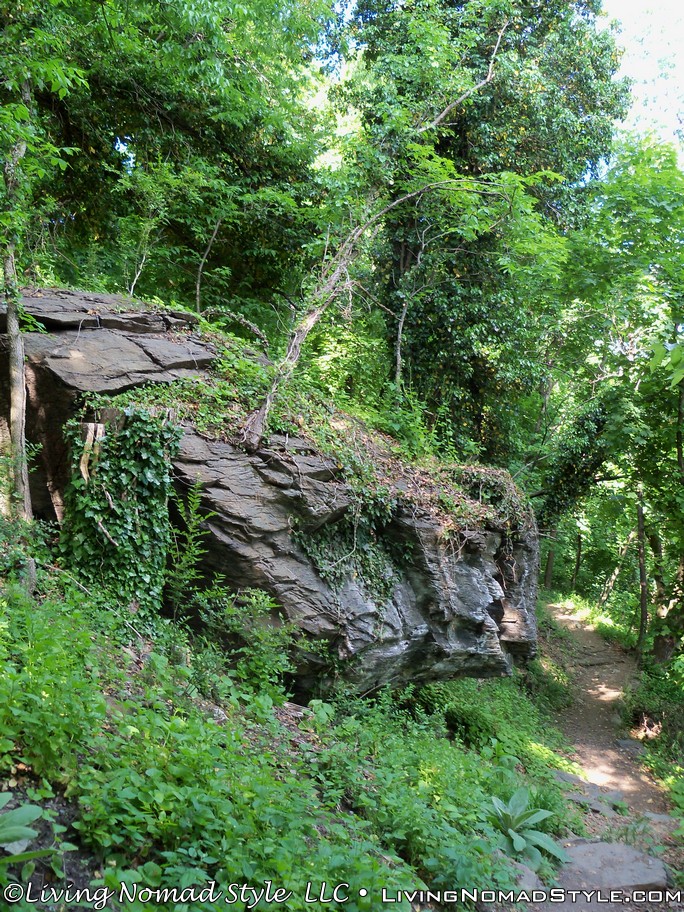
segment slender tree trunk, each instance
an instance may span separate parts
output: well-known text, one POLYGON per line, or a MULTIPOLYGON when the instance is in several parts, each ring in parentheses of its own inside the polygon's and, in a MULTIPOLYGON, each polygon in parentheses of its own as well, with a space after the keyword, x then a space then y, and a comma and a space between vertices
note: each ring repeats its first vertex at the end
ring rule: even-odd
POLYGON ((654 577, 656 588, 656 593, 655 602, 658 616, 662 616, 661 611, 665 608, 667 600, 667 588, 665 582, 663 546, 658 531, 649 531, 647 537, 653 557, 654 577))
MULTIPOLYGON (((242 428, 242 442, 248 451, 255 451, 260 445, 272 405, 282 384, 290 377, 299 359, 302 346, 311 331, 343 288, 358 245, 364 235, 371 229, 378 230, 385 215, 400 205, 437 190, 455 189, 459 187, 469 192, 479 192, 476 188, 477 180, 466 178, 453 178, 427 184, 390 202, 360 225, 352 230, 322 273, 321 279, 311 297, 311 304, 296 325, 291 335, 285 356, 278 366, 270 389, 261 406, 248 416, 242 428)), ((431 122, 418 128, 418 134, 438 127, 450 113, 472 95, 484 88, 494 77, 494 66, 503 36, 510 22, 507 18, 499 32, 490 59, 487 75, 478 83, 448 104, 431 122)))
POLYGON ((680 478, 680 480, 684 485, 684 378, 679 383, 678 412, 676 432, 676 444, 677 460, 680 478))
POLYGON ((598 607, 600 608, 606 603, 610 596, 621 571, 623 563, 630 546, 637 534, 637 529, 632 529, 626 539, 620 551, 617 564, 613 571, 606 581, 598 601, 598 607))
POLYGON ((27 520, 32 518, 32 512, 29 486, 25 434, 26 392, 24 366, 24 347, 19 325, 18 306, 18 292, 14 262, 14 245, 10 243, 4 254, 3 271, 5 288, 4 296, 7 307, 7 331, 9 347, 10 415, 11 468, 12 494, 10 500, 10 515, 17 515, 27 520))
MULTIPOLYGON (((684 377, 679 383, 678 412, 676 434, 676 446, 680 483, 684 488, 684 377)), ((684 628, 684 544, 680 540, 680 551, 678 567, 675 581, 674 596, 670 607, 679 606, 678 617, 678 629, 684 628)))
POLYGON ((402 376, 402 344, 403 330, 409 306, 409 298, 406 296, 398 324, 396 341, 395 346, 395 385, 398 392, 400 388, 402 376))
POLYGON ((544 578, 544 588, 550 590, 552 586, 555 555, 555 550, 557 534, 557 529, 553 528, 550 532, 549 537, 549 549, 546 562, 544 578))
POLYGON ((637 513, 638 563, 639 567, 640 595, 639 632, 637 642, 637 652, 640 660, 642 660, 649 619, 648 610, 648 585, 645 555, 645 527, 643 503, 643 492, 640 488, 638 492, 637 513))
POLYGON ((671 657, 675 647, 675 637, 669 630, 666 623, 668 612, 674 603, 674 599, 668 603, 668 594, 665 579, 663 544, 657 531, 650 531, 647 536, 653 556, 654 564, 654 576, 656 587, 656 629, 653 644, 652 656, 658 662, 667 662, 671 657))
POLYGON ((255 451, 259 447, 270 412, 278 391, 291 375, 299 359, 302 346, 308 336, 327 308, 333 295, 331 294, 320 303, 318 307, 307 312, 304 317, 298 324, 290 338, 286 354, 278 366, 271 386, 261 406, 249 415, 242 429, 242 436, 245 447, 248 451, 255 451))
MULTIPOLYGON (((10 513, 28 520, 32 518, 25 439, 26 393, 24 362, 24 350, 19 321, 19 291, 15 264, 16 240, 11 235, 5 244, 2 256, 3 262, 3 295, 7 309, 7 330, 9 350, 10 396, 10 430, 12 490, 9 507, 10 513)), ((26 140, 17 141, 5 161, 3 172, 9 211, 18 210, 20 203, 20 167, 27 150, 26 140)), ((22 86, 22 99, 30 111, 32 101, 29 82, 25 81, 22 86)))
MULTIPOLYGON (((404 289, 404 301, 398 323, 395 347, 395 385, 399 393, 402 380, 402 350, 404 326, 415 287, 414 282, 413 294, 404 289)), ((402 241, 401 274, 402 278, 408 270, 411 252, 407 244, 402 241)), ((421 265, 426 246, 426 228, 420 236, 420 244, 415 259, 415 269, 419 269, 421 265)))
MULTIPOLYGON (((543 424, 548 412, 548 407, 553 386, 553 381, 550 374, 546 379, 541 382, 540 387, 540 393, 542 402, 535 426, 534 433, 534 437, 538 436, 541 431, 543 424)), ((550 370, 550 365, 548 365, 550 370)))
POLYGON ((136 269, 134 277, 128 288, 128 294, 131 298, 134 294, 135 288, 139 279, 142 274, 147 258, 149 250, 145 249, 136 269))
POLYGON ((208 257, 210 253, 222 223, 222 218, 219 218, 216 223, 211 236, 202 256, 198 269, 196 284, 196 310, 199 315, 201 312, 201 286, 204 268, 208 257))
MULTIPOLYGON (((680 537, 679 544, 680 550, 678 564, 674 582, 668 603, 659 606, 658 616, 664 622, 663 631, 656 636, 654 644, 654 653, 657 658, 663 661, 668 661, 674 650, 676 642, 684 633, 684 544, 680 537)), ((678 407, 676 431, 676 455, 680 484, 684 487, 684 378, 678 383, 678 407)))
POLYGON ((576 557, 571 582, 571 588, 574 593, 581 563, 582 551, 582 537, 580 532, 578 531, 576 541, 576 557))

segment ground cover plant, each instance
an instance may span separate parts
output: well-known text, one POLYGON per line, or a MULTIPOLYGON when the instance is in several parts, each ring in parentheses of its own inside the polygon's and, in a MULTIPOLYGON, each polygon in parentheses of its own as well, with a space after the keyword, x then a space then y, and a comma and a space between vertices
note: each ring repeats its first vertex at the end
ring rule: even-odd
MULTIPOLYGON (((214 879, 217 884, 274 882, 293 892, 287 908, 303 910, 307 882, 349 883, 349 909, 372 910, 382 889, 453 888, 484 884, 513 885, 513 875, 506 862, 507 841, 493 822, 494 801, 508 802, 524 784, 536 809, 544 807, 549 840, 567 824, 566 812, 539 758, 554 756, 531 732, 540 718, 516 682, 507 682, 524 704, 515 716, 513 692, 472 739, 457 735, 452 711, 458 688, 427 697, 411 690, 362 698, 345 693, 315 701, 295 725, 288 719, 282 673, 288 667, 285 638, 258 640, 251 652, 247 629, 261 597, 256 593, 235 596, 217 591, 203 596, 211 624, 224 623, 235 648, 221 651, 177 621, 158 618, 139 631, 138 620, 110 589, 93 594, 63 573, 40 571, 38 591, 32 596, 11 579, 3 583, 0 604, 2 695, 0 718, 0 776, 27 805, 60 799, 72 809, 66 826, 54 815, 46 824, 48 832, 23 850, 50 853, 32 860, 22 874, 37 881, 48 875, 59 884, 62 871, 80 867, 89 872, 93 888, 115 891, 201 886, 214 879), (506 734, 512 724, 519 730, 514 740, 506 734)), ((130 909, 217 909, 215 902, 148 902, 145 898, 123 904, 130 909)), ((0 867, 0 877, 20 876, 16 859, 0 867)), ((542 871, 552 874, 553 852, 541 859, 542 871)))

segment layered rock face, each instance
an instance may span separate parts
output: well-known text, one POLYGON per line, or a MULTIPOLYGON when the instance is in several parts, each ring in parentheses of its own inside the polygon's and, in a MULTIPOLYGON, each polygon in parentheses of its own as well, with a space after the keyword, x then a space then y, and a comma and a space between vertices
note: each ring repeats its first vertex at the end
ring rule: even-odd
MULTIPOLYGON (((425 682, 466 674, 481 676, 508 673, 514 657, 531 657, 536 649, 535 607, 538 551, 535 529, 506 536, 493 530, 447 537, 431 512, 397 494, 397 507, 378 533, 378 544, 386 558, 381 589, 358 573, 353 562, 345 563, 333 582, 316 563, 316 542, 329 543, 350 521, 352 496, 335 463, 314 450, 306 440, 272 436, 260 451, 250 455, 231 443, 206 439, 187 425, 174 466, 178 487, 201 484, 203 508, 207 509, 206 573, 220 573, 229 588, 256 587, 269 591, 286 616, 315 638, 327 640, 344 677, 364 691, 383 683, 425 682)), ((24 298, 24 306, 49 332, 26 334, 29 399, 28 431, 31 441, 42 444, 40 470, 33 475, 34 502, 42 515, 62 517, 62 493, 68 478, 68 462, 62 435, 63 422, 74 412, 79 395, 90 391, 116 393, 150 381, 169 383, 181 377, 201 376, 216 356, 210 345, 193 336, 191 315, 143 313, 115 297, 68 292, 43 291, 24 298)), ((322 671, 315 656, 300 668, 303 684, 310 684, 322 671)), ((0 382, 6 383, 6 365, 0 368, 0 382)))

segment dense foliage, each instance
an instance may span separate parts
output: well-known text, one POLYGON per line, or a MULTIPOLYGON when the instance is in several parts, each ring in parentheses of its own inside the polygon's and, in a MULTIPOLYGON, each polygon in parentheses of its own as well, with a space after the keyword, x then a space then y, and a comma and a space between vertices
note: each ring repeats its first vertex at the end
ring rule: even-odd
MULTIPOLYGON (((0 774, 11 777, 19 796, 69 810, 61 817, 49 812, 40 844, 58 884, 68 868, 72 879, 92 857, 100 869, 93 888, 118 893, 122 883, 144 889, 204 887, 213 879, 223 891, 232 883, 260 885, 269 880, 293 892, 287 908, 305 909, 306 882, 348 883, 349 909, 375 909, 382 890, 470 887, 485 883, 511 887, 513 874, 506 864, 506 832, 499 833, 497 809, 514 799, 537 820, 542 854, 533 860, 546 871, 559 851, 553 837, 568 819, 559 789, 546 764, 564 763, 550 748, 559 742, 539 711, 514 681, 450 684, 443 694, 425 695, 426 710, 418 709, 412 692, 370 700, 344 694, 330 702, 312 701, 310 712, 292 721, 281 685, 264 690, 263 664, 282 665, 283 641, 258 645, 249 609, 222 596, 228 626, 241 616, 249 647, 247 664, 177 624, 157 623, 132 642, 128 634, 127 608, 106 592, 97 597, 54 577, 41 576, 39 597, 31 600, 19 586, 5 585, 0 598, 0 732, 0 774), (457 714, 467 715, 476 704, 482 708, 466 737, 455 725, 457 714)), ((154 909, 217 909, 225 906, 210 900, 184 904, 156 901, 154 909)), ((140 900, 125 907, 140 912, 150 907, 140 900)), ((219 593, 213 593, 214 611, 219 607, 219 593)))
MULTIPOLYGON (((406 458, 428 458, 441 485, 437 498, 456 523, 487 519, 504 529, 530 513, 501 469, 508 469, 533 502, 545 546, 546 584, 578 593, 642 660, 644 679, 629 703, 634 716, 662 725, 654 760, 681 796, 684 681, 684 179, 675 149, 649 138, 614 137, 629 102, 614 34, 600 18, 600 0, 361 1, 341 7, 322 0, 247 0, 231 7, 220 0, 18 0, 0 3, 0 235, 4 299, 13 308, 17 284, 74 286, 125 293, 194 310, 240 337, 225 337, 217 376, 200 391, 192 383, 143 393, 143 405, 176 407, 207 433, 258 410, 271 431, 314 432, 356 480, 366 509, 386 510, 386 497, 344 435, 324 429, 336 408, 392 436, 406 458)), ((169 877, 300 878, 314 865, 334 881, 344 855, 346 877, 387 884, 507 876, 481 845, 507 821, 547 823, 534 811, 558 810, 543 786, 526 797, 511 756, 537 772, 528 738, 509 744, 473 683, 442 693, 413 715, 395 704, 338 706, 331 740, 321 747, 314 727, 301 757, 289 768, 270 713, 287 665, 282 641, 248 639, 271 606, 265 596, 191 593, 198 543, 189 504, 186 531, 173 538, 167 523, 167 459, 174 433, 163 421, 134 412, 117 435, 92 443, 92 460, 78 444, 59 572, 75 577, 80 593, 43 593, 34 605, 10 586, 3 594, 0 752, 7 772, 24 763, 32 775, 71 788, 84 844, 115 859, 107 883, 124 876, 154 885, 169 877), (172 614, 192 596, 198 613, 224 637, 230 668, 203 642, 187 665, 177 660, 182 628, 138 658, 142 699, 131 702, 109 664, 112 642, 155 622, 163 585, 172 614), (197 694, 248 706, 230 737, 191 704, 197 694), (102 590, 102 611, 89 615, 80 596, 102 590), (284 852, 275 851, 273 834, 288 826, 292 835, 284 852), (104 680, 118 709, 112 714, 97 696, 104 680), (86 756, 90 776, 75 783, 73 769, 86 756), (245 759, 251 738, 264 753, 256 764, 245 759), (241 797, 232 786, 240 774, 253 784, 241 797), (229 845, 236 869, 219 869, 229 845), (163 566, 169 547, 176 576, 163 566)), ((0 573, 27 582, 34 574, 24 548, 33 526, 0 527, 0 573)), ((363 527, 365 572, 380 588, 394 558, 379 547, 372 521, 363 527)), ((317 544, 319 568, 333 573, 348 530, 338 540, 317 544)), ((19 458, 16 442, 0 454, 0 475, 19 458)), ((546 840, 530 836, 528 859, 546 840)), ((0 505, 9 500, 1 477, 0 505)))

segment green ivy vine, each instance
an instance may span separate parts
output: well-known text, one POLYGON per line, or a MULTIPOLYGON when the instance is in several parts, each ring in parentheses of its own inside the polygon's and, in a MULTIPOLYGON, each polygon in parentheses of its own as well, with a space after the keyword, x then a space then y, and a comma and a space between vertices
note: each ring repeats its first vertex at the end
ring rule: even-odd
POLYGON ((354 508, 350 513, 334 523, 318 528, 313 534, 303 530, 295 530, 294 537, 312 561, 322 579, 326 581, 335 592, 339 592, 346 579, 350 577, 358 579, 364 586, 369 595, 380 605, 384 605, 392 595, 397 581, 396 569, 389 549, 373 516, 354 508))
POLYGON ((177 450, 181 431, 163 415, 135 408, 128 408, 116 414, 104 427, 104 436, 84 436, 84 431, 95 426, 83 424, 78 418, 68 423, 67 432, 72 452, 72 476, 65 500, 65 519, 62 530, 61 548, 86 585, 103 587, 113 593, 129 610, 147 613, 160 605, 170 538, 168 503, 171 488, 170 463, 177 450))

